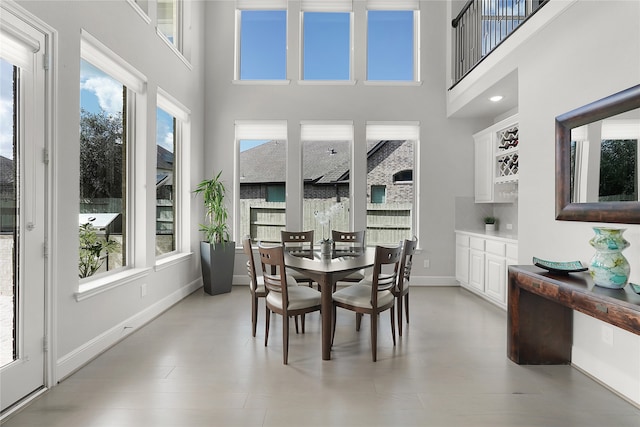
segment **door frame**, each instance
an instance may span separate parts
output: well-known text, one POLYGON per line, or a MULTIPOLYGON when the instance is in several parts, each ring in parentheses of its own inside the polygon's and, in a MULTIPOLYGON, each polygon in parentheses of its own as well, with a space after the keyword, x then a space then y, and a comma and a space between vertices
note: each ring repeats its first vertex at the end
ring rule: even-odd
MULTIPOLYGON (((28 404, 55 384, 56 372, 56 344, 57 340, 56 315, 56 306, 55 302, 56 288, 54 279, 56 255, 49 250, 56 238, 52 208, 55 204, 55 197, 54 186, 56 179, 52 172, 55 156, 53 151, 57 116, 53 107, 57 98, 57 82, 55 78, 57 69, 55 58, 57 58, 57 33, 53 28, 19 5, 12 0, 3 0, 0 6, 3 14, 9 14, 42 35, 45 41, 41 48, 44 52, 43 67, 43 74, 44 84, 42 96, 42 103, 38 102, 38 108, 44 108, 41 112, 44 124, 43 137, 44 152, 41 154, 44 165, 43 177, 44 181, 43 190, 44 194, 38 200, 43 203, 44 211, 43 232, 44 240, 43 305, 44 311, 43 316, 44 322, 43 329, 44 335, 43 350, 43 383, 42 387, 25 396, 4 411, 0 416, 1 422, 28 404)), ((35 157, 41 155, 34 152, 35 157)))

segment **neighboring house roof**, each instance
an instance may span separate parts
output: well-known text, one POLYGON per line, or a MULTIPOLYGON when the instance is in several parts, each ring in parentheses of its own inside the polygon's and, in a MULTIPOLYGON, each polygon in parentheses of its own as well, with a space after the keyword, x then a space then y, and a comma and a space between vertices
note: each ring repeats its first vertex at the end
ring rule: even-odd
POLYGON ((13 185, 15 182, 15 168, 14 161, 3 156, 0 156, 0 184, 3 188, 8 185, 13 185))
POLYGON ((156 187, 159 187, 163 185, 173 185, 173 174, 174 154, 169 151, 158 144, 157 149, 157 162, 156 183, 156 187))
MULTIPOLYGON (((317 184, 329 184, 348 181, 349 177, 351 153, 350 152, 349 141, 312 141, 304 145, 302 170, 304 181, 317 184)), ((281 183, 286 181, 286 142, 273 140, 240 153, 240 184, 281 183)), ((368 158, 388 141, 367 141, 367 148, 368 158)))

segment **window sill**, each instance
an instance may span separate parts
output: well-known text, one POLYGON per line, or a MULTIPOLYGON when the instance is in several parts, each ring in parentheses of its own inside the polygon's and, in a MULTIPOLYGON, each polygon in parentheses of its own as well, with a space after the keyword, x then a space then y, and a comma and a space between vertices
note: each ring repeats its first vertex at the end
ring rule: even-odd
POLYGON ((290 80, 237 80, 237 79, 232 81, 233 84, 238 85, 288 85, 290 84, 290 80))
POLYGON ((183 253, 178 253, 163 257, 157 260, 154 267, 154 271, 160 271, 180 263, 185 262, 190 260, 193 254, 192 252, 187 252, 183 253))
POLYGON ((357 81, 355 80, 298 80, 298 85, 325 85, 323 86, 330 85, 356 85, 357 81))
POLYGON ((408 86, 413 87, 422 85, 422 81, 395 81, 391 80, 387 81, 369 80, 365 80, 362 84, 369 86, 408 86))
POLYGON ((142 277, 147 276, 150 270, 149 268, 136 268, 132 269, 127 269, 118 273, 110 274, 79 284, 79 291, 74 294, 76 301, 79 302, 98 295, 109 290, 123 285, 129 283, 142 277))
POLYGON ((192 65, 188 60, 170 40, 156 27, 156 32, 160 39, 165 42, 165 43, 176 55, 187 67, 189 70, 193 70, 193 66, 192 65))

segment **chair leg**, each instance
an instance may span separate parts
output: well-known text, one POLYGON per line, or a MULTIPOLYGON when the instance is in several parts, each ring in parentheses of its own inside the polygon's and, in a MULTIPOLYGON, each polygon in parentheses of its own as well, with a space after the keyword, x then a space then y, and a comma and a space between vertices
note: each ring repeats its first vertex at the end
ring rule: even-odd
POLYGON ((378 317, 378 313, 374 312, 371 315, 371 336, 372 356, 373 362, 377 362, 377 335, 378 317))
POLYGON ((269 330, 271 313, 267 306, 266 311, 265 331, 265 347, 266 347, 268 342, 269 330))
POLYGON ((396 342, 395 325, 394 323, 395 319, 394 306, 390 307, 390 313, 391 327, 393 342, 394 346, 396 346, 396 342))
POLYGON ((358 331, 360 330, 363 314, 360 313, 356 313, 356 331, 358 331))
POLYGON ((398 312, 397 310, 398 328, 398 332, 400 337, 402 336, 403 320, 403 297, 401 296, 397 298, 398 312))
POLYGON ((294 320, 295 324, 296 334, 300 333, 299 332, 298 316, 294 316, 294 320))
POLYGON ((334 304, 332 307, 332 329, 331 346, 333 346, 334 339, 335 335, 336 328, 337 308, 334 304))
POLYGON ((283 362, 285 365, 288 364, 288 357, 289 335, 289 316, 284 315, 286 316, 283 316, 283 362))
POLYGON ((405 296, 405 306, 406 322, 409 323, 409 294, 408 292, 405 296))
POLYGON ((252 336, 255 337, 256 335, 257 328, 258 310, 258 298, 254 296, 252 296, 252 336))
POLYGON ((302 314, 301 317, 301 326, 302 332, 304 335, 305 331, 305 314, 302 314))

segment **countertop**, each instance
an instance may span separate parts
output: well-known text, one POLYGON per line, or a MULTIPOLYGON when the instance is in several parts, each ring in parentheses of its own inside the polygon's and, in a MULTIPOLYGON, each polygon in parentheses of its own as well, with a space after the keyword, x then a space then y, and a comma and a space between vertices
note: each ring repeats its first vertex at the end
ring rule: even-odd
POLYGON ((488 232, 484 230, 474 229, 476 230, 468 229, 456 229, 455 232, 458 233, 463 233, 480 237, 485 238, 492 238, 498 240, 506 240, 512 243, 518 243, 518 239, 517 234, 512 233, 510 230, 504 231, 500 230, 491 232, 488 232))

